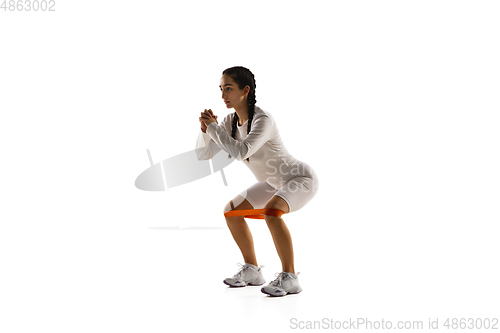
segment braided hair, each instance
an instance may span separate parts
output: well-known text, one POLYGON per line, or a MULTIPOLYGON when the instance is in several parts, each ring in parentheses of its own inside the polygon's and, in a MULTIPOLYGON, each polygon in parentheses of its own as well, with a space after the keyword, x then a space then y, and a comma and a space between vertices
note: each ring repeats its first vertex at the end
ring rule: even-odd
MULTIPOLYGON (((223 71, 222 75, 227 75, 233 79, 240 89, 244 89, 244 87, 248 85, 251 88, 247 96, 247 101, 249 106, 248 113, 247 133, 250 133, 252 122, 254 116, 256 99, 255 92, 256 85, 254 76, 252 72, 248 69, 240 66, 236 66, 227 69, 223 71)), ((234 113, 232 124, 232 128, 231 137, 235 139, 237 124, 239 118, 236 112, 234 113)), ((249 163, 249 157, 245 160, 249 163)), ((228 158, 231 158, 231 155, 229 154, 228 158)))

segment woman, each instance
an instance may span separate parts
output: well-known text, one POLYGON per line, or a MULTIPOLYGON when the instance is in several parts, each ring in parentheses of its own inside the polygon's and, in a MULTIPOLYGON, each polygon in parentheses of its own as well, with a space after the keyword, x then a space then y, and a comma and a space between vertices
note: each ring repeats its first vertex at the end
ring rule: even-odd
MULTIPOLYGON (((228 114, 218 125, 217 117, 210 109, 202 112, 200 117, 201 129, 196 148, 198 159, 210 159, 222 150, 246 164, 256 177, 258 182, 237 196, 227 204, 224 211, 256 209, 277 209, 286 214, 300 209, 316 195, 318 188, 318 177, 309 165, 294 158, 287 150, 282 141, 275 121, 271 114, 256 105, 255 90, 256 86, 254 76, 251 71, 246 68, 238 66, 224 70, 220 82, 221 96, 228 109, 234 108, 236 112, 228 114)), ((295 273, 292 240, 289 231, 281 216, 263 215, 271 233, 282 264, 282 271, 276 279, 261 289, 262 292, 274 296, 281 296, 298 293, 302 291, 295 273)), ((255 255, 252 235, 243 216, 231 216, 226 218, 227 225, 243 256, 245 263, 233 277, 224 279, 224 283, 230 286, 239 287, 250 285, 262 285, 265 281, 255 255)))

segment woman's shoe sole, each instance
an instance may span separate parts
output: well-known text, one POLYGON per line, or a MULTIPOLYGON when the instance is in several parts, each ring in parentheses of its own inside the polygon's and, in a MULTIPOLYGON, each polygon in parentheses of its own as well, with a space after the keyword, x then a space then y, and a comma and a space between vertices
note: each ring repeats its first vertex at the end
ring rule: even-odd
POLYGON ((299 294, 302 290, 298 291, 300 292, 293 293, 289 292, 283 295, 278 295, 270 293, 265 290, 265 288, 261 288, 261 292, 270 296, 275 297, 281 297, 291 294, 299 294))
POLYGON ((245 285, 232 285, 228 283, 224 280, 223 279, 224 284, 225 284, 231 287, 235 287, 237 288, 249 286, 261 286, 266 282, 264 282, 260 284, 255 284, 249 283, 245 285))

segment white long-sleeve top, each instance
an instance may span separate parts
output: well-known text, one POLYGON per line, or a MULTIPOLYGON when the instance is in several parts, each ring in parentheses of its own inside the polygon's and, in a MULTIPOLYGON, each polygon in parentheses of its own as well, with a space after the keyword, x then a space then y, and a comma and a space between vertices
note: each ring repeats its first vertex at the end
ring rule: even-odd
POLYGON ((239 161, 243 161, 253 173, 258 181, 266 181, 273 187, 277 189, 282 186, 290 179, 300 173, 298 167, 301 162, 293 157, 286 148, 279 134, 278 128, 274 119, 271 114, 263 110, 256 105, 250 133, 247 133, 247 121, 241 127, 237 122, 237 127, 235 139, 231 138, 232 124, 234 112, 229 114, 218 124, 214 122, 208 125, 205 134, 200 130, 196 146, 197 155, 199 160, 203 160, 210 159, 222 150, 223 150, 239 161), (249 157, 249 162, 245 160, 249 157))

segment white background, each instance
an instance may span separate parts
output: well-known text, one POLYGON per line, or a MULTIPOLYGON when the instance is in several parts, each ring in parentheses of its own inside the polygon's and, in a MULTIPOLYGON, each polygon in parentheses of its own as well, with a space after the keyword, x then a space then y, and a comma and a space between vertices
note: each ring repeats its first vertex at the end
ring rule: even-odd
MULTIPOLYGON (((465 318, 499 318, 499 174, 500 4, 492 1, 56 1, 55 12, 0 11, 0 137, 1 141, 0 332, 187 332, 214 326, 219 332, 292 331, 291 318, 303 321, 365 319, 375 321, 421 320, 427 329, 428 319, 465 318), (240 161, 224 169, 229 186, 224 186, 220 173, 164 192, 148 192, 135 189, 135 178, 150 165, 146 150, 150 149, 154 163, 193 149, 199 132, 199 113, 209 107, 221 119, 230 112, 223 104, 218 86, 223 69, 240 65, 248 68, 255 74, 257 104, 274 116, 289 153, 312 166, 321 180, 318 195, 300 211, 284 216, 294 241, 295 263, 303 293, 274 299, 262 294, 258 288, 228 289, 221 280, 234 274, 243 260, 221 214, 228 200, 257 181, 240 161)), ((264 220, 248 220, 254 239, 258 259, 268 283, 282 267, 264 220)))

